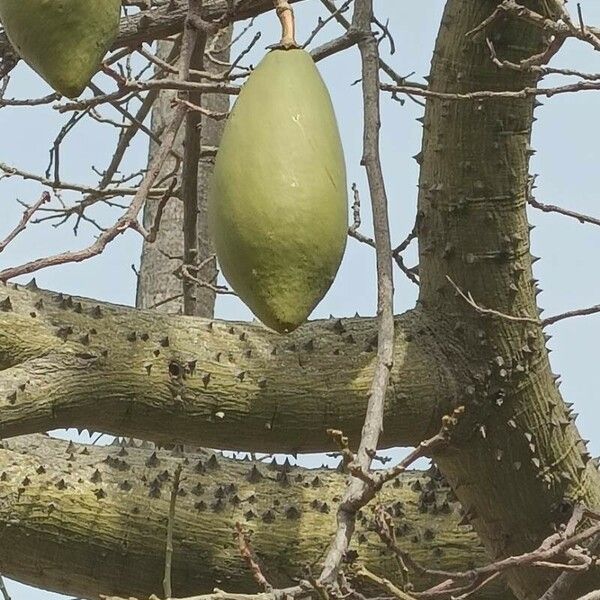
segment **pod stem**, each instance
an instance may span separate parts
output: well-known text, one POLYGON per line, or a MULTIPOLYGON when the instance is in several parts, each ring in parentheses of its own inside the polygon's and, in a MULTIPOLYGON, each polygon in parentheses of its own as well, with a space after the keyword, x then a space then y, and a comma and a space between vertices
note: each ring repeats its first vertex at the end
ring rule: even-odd
POLYGON ((294 12, 291 6, 287 0, 273 0, 276 12, 281 24, 282 32, 282 36, 279 43, 272 46, 270 48, 279 49, 284 49, 286 50, 299 48, 295 38, 295 23, 294 12))

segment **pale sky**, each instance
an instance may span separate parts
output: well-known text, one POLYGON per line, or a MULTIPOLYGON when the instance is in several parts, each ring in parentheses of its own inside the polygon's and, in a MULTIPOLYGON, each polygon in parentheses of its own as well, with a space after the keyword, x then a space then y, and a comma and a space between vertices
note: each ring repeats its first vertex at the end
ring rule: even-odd
MULTIPOLYGON (((539 174, 536 199, 600 217, 600 199, 597 192, 600 91, 553 97, 537 113, 533 145, 538 150, 532 161, 532 172, 539 174)), ((538 299, 548 315, 600 303, 600 229, 558 216, 531 212, 531 221, 538 226, 532 234, 532 252, 543 258, 534 267, 544 293, 538 299)), ((598 390, 600 386, 599 351, 600 319, 599 315, 562 322, 552 327, 551 358, 554 371, 562 374, 564 398, 575 404, 582 436, 591 439, 592 454, 600 454, 598 390)), ((418 167, 412 157, 420 150, 421 126, 415 120, 423 110, 408 99, 404 105, 384 99, 382 149, 394 240, 401 241, 412 226, 416 207, 418 167)), ((135 300, 135 277, 130 265, 139 263, 140 237, 130 232, 111 245, 102 256, 84 263, 47 270, 36 275, 40 287, 131 305, 135 300)), ((418 80, 428 72, 431 53, 443 4, 443 0, 375 0, 376 10, 381 20, 389 17, 397 52, 386 58, 400 74, 415 72, 418 80)), ((40 174, 46 170, 51 142, 67 119, 49 107, 0 109, 0 161, 40 174)), ((331 92, 344 143, 350 183, 356 182, 363 192, 364 233, 371 231, 365 179, 359 164, 361 151, 360 86, 351 85, 360 76, 356 50, 324 60, 319 66, 331 92)), ((312 317, 363 315, 374 315, 376 296, 373 250, 349 239, 345 260, 332 288, 312 317)), ((94 185, 98 179, 91 166, 103 169, 109 160, 114 137, 113 127, 88 121, 77 128, 62 147, 61 166, 64 180, 94 185)), ((77 238, 66 225, 58 229, 41 225, 33 227, 0 255, 0 268, 60 250, 84 247, 91 240, 95 230, 84 224, 77 238)), ((40 185, 15 179, 0 181, 0 200, 3 218, 0 222, 0 239, 15 225, 23 211, 14 198, 31 203, 42 194, 40 185)), ((600 55, 584 44, 568 43, 553 65, 600 73, 600 55)), ((23 64, 14 73, 8 96, 35 97, 49 93, 45 84, 23 64)), ((264 33, 249 61, 256 65, 266 46, 277 40, 277 24, 273 13, 257 19, 253 29, 264 33)), ((296 6, 300 42, 308 36, 322 11, 317 0, 308 0, 296 6)), ((399 313, 414 306, 416 287, 396 271, 395 311, 399 313)), ((251 319, 249 311, 234 297, 219 297, 216 314, 222 318, 251 319)), ((48 600, 61 597, 8 581, 13 600, 48 600)), ((125 165, 133 172, 145 164, 147 140, 139 136, 125 165)), ((581 1, 587 23, 600 23, 600 5, 597 0, 581 1)), ((341 32, 334 24, 318 35, 316 45, 341 32)), ((310 465, 321 464, 321 457, 310 457, 303 462, 310 465)), ((411 266, 415 261, 414 249, 406 255, 411 266)), ((99 216, 109 223, 109 211, 99 216)))

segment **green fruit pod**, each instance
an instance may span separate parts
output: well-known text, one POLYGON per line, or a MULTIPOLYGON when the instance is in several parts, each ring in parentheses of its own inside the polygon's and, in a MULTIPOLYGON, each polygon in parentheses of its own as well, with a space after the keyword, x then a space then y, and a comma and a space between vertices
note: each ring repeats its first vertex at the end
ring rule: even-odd
POLYGON ((328 91, 310 55, 302 49, 270 51, 249 77, 240 94, 228 119, 216 159, 209 197, 209 222, 221 270, 235 292, 264 324, 281 333, 290 332, 303 323, 331 286, 342 259, 347 239, 348 213, 345 161, 337 123, 328 91))
POLYGON ((34 70, 55 90, 66 97, 73 98, 79 95, 85 88, 118 34, 121 0, 0 0, 0 20, 11 43, 23 60, 34 70))

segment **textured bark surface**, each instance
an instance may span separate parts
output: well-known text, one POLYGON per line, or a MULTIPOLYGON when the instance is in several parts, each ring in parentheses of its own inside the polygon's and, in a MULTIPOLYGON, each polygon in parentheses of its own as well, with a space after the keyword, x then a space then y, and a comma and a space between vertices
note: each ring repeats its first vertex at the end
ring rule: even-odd
MULTIPOLYGON (((181 262, 183 254, 183 204, 178 198, 172 198, 163 214, 157 240, 153 243, 144 242, 137 293, 137 307, 142 308, 155 307, 162 312, 177 313, 181 312, 182 281, 172 273, 181 262)), ((203 156, 198 164, 198 264, 214 253, 207 226, 206 213, 206 204, 208 183, 215 158, 203 156)), ((152 111, 152 128, 159 136, 169 119, 171 103, 176 94, 168 90, 160 93, 152 111)), ((206 147, 218 147, 225 122, 203 117, 201 130, 199 130, 200 144, 206 147)), ((196 286, 195 292, 197 316, 209 317, 213 314, 215 295, 210 288, 196 286)), ((229 97, 225 95, 207 94, 202 97, 202 107, 221 114, 229 109, 229 97)), ((231 27, 218 34, 215 47, 225 49, 212 55, 219 61, 227 61, 229 56, 229 45, 231 38, 231 27)), ((144 226, 149 229, 154 222, 159 200, 149 198, 144 208, 144 226)), ((159 42, 157 55, 165 61, 173 50, 173 42, 159 42)), ((204 68, 208 71, 218 73, 227 68, 206 56, 204 68)), ((215 274, 214 264, 210 263, 199 275, 203 280, 211 281, 215 274)), ((174 149, 182 156, 185 150, 183 140, 184 132, 182 128, 174 149)), ((163 176, 178 168, 173 156, 163 167, 163 176)), ((156 150, 157 144, 151 141, 150 158, 156 150)))
MULTIPOLYGON (((541 328, 534 324, 481 315, 464 301, 446 279, 447 275, 482 306, 508 314, 537 318, 536 282, 533 278, 526 207, 526 195, 534 99, 472 103, 431 101, 427 104, 419 199, 420 226, 419 230, 421 291, 419 303, 425 311, 455 325, 453 338, 468 358, 471 382, 464 388, 462 401, 468 408, 461 441, 435 457, 472 519, 473 525, 493 556, 505 556, 532 550, 552 531, 561 501, 567 499, 595 507, 600 506, 600 477, 555 385, 541 328)), ((533 76, 494 67, 483 37, 473 41, 465 35, 495 10, 496 0, 448 1, 432 62, 430 86, 436 91, 515 90, 536 84, 533 76)), ((541 32, 514 20, 504 20, 488 32, 500 57, 517 62, 539 51, 542 46, 541 32)), ((521 598, 537 599, 556 575, 552 572, 520 570, 510 579, 514 590, 521 598)), ((531 6, 543 11, 542 3, 530 2, 531 6)))
MULTIPOLYGON (((342 428, 356 444, 360 437, 375 354, 375 319, 315 321, 289 336, 280 336, 258 325, 189 318, 99 304, 55 294, 8 286, 0 289, 0 300, 10 299, 11 310, 0 312, 0 438, 64 427, 79 427, 165 442, 174 441, 225 449, 290 452, 317 451, 332 447, 325 430, 329 427, 342 428)), ((441 416, 458 393, 458 387, 447 371, 447 359, 439 350, 426 318, 417 310, 398 317, 395 362, 386 410, 386 424, 383 440, 385 446, 414 444, 439 428, 441 416)))
MULTIPOLYGON (((344 487, 345 476, 330 470, 310 470, 230 460, 207 453, 185 455, 127 447, 97 447, 72 444, 38 435, 6 441, 0 454, 0 572, 13 578, 79 597, 96 598, 99 593, 146 597, 153 592, 161 596, 167 519, 173 472, 179 463, 184 466, 174 525, 173 591, 178 597, 212 591, 215 586, 238 591, 257 591, 248 570, 240 557, 234 534, 236 520, 252 533, 252 543, 273 584, 288 585, 304 566, 319 561, 335 528, 335 504, 344 487)), ((485 560, 482 547, 469 526, 459 526, 458 505, 449 499, 449 487, 419 472, 407 474, 385 487, 380 500, 395 516, 402 545, 418 560, 431 567, 458 569, 485 560)), ((353 552, 376 572, 391 574, 397 568, 391 556, 383 551, 377 535, 372 529, 373 512, 365 508, 359 521, 353 552)), ((498 586, 485 597, 491 600, 506 598, 498 586)))

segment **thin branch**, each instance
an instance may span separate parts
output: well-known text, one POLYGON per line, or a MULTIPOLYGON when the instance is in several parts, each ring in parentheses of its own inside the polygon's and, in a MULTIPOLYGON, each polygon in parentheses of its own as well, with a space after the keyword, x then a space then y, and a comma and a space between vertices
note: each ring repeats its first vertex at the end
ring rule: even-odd
POLYGON ((265 577, 252 549, 249 538, 240 522, 236 522, 236 535, 240 552, 240 554, 246 563, 256 583, 267 592, 273 591, 273 587, 265 577))
MULTIPOLYGON (((378 345, 377 356, 361 438, 355 462, 365 473, 369 471, 378 443, 383 424, 383 408, 393 360, 394 329, 393 318, 393 277, 392 254, 386 193, 380 158, 379 137, 380 122, 379 63, 378 45, 371 28, 373 13, 373 0, 356 0, 352 24, 353 28, 361 33, 359 47, 361 56, 364 122, 362 163, 366 168, 372 207, 377 263, 378 301, 378 345)), ((352 478, 338 508, 336 533, 325 558, 319 582, 328 583, 335 581, 353 534, 357 511, 373 497, 373 490, 364 480, 352 478)))
POLYGON ((0 593, 2 596, 3 600, 12 600, 10 595, 7 589, 3 578, 1 574, 0 577, 0 593))
POLYGON ((4 251, 8 244, 14 240, 19 234, 25 230, 32 217, 43 204, 50 202, 50 194, 47 192, 43 192, 39 200, 36 201, 33 205, 29 206, 26 205, 26 209, 24 212, 20 221, 17 225, 7 236, 4 240, 0 241, 0 253, 4 251))
POLYGON ((520 322, 524 322, 539 325, 541 321, 530 317, 509 315, 493 309, 482 307, 476 303, 472 297, 471 293, 465 294, 451 278, 447 274, 446 278, 453 287, 459 296, 463 298, 470 306, 474 308, 478 313, 492 316, 511 321, 520 322))
POLYGON ((546 213, 556 213, 573 218, 582 223, 587 223, 600 226, 600 219, 557 206, 553 205, 545 204, 538 202, 533 196, 529 195, 527 199, 529 205, 546 213))
MULTIPOLYGON (((187 102, 200 106, 202 102, 202 91, 182 94, 181 98, 187 111, 185 123, 184 144, 185 151, 182 169, 183 234, 183 259, 185 264, 196 264, 198 256, 198 163, 200 159, 200 141, 202 122, 202 114, 188 109, 187 102)), ((202 18, 202 0, 189 0, 189 12, 182 39, 182 54, 184 58, 184 65, 180 74, 180 81, 187 80, 191 69, 202 71, 204 67, 204 56, 209 26, 202 18)), ((183 314, 192 315, 196 314, 196 300, 195 287, 190 279, 184 278, 182 282, 183 288, 183 314)))
POLYGON ((600 313, 600 304, 586 308, 578 309, 566 312, 553 316, 549 317, 541 321, 542 328, 543 327, 554 324, 563 320, 570 318, 581 316, 587 316, 595 314, 600 313))
MULTIPOLYGON (((0 162, 0 170, 4 175, 0 175, 0 179, 4 177, 19 177, 25 180, 35 181, 53 190, 66 190, 84 193, 101 197, 135 196, 139 188, 111 187, 105 187, 103 190, 80 184, 61 181, 56 181, 0 162)), ((148 190, 151 195, 162 195, 166 189, 153 189, 148 190)))
POLYGON ((172 568, 173 546, 173 532, 175 517, 176 503, 179 492, 182 469, 182 465, 180 463, 176 469, 174 475, 170 499, 167 529, 166 549, 165 554, 165 565, 163 581, 163 589, 166 600, 172 598, 172 568))
POLYGON ((381 90, 394 94, 403 93, 409 95, 441 100, 462 101, 480 101, 504 99, 524 99, 533 97, 544 96, 548 98, 558 95, 568 94, 586 91, 595 91, 600 90, 600 81, 581 81, 575 83, 553 87, 526 87, 519 90, 508 90, 502 91, 486 90, 460 93, 440 92, 425 88, 418 88, 413 85, 400 85, 381 83, 381 90))
MULTIPOLYGON (((361 232, 360 229, 362 223, 360 195, 357 185, 353 183, 352 188, 354 199, 352 207, 353 217, 353 221, 348 230, 348 235, 356 240, 373 248, 377 247, 374 240, 361 232)), ((408 235, 406 239, 392 251, 392 256, 397 265, 406 276, 416 285, 420 285, 419 281, 413 269, 407 267, 401 254, 408 246, 412 240, 416 238, 416 226, 408 235)))
POLYGON ((73 262, 80 262, 102 253, 108 244, 128 229, 135 228, 137 217, 143 206, 172 148, 186 112, 185 107, 176 107, 173 112, 171 120, 163 134, 162 143, 153 160, 144 179, 137 190, 128 209, 117 221, 112 227, 102 232, 93 244, 81 250, 65 252, 34 260, 15 267, 11 267, 0 271, 0 281, 6 281, 20 275, 31 273, 47 267, 73 262))

